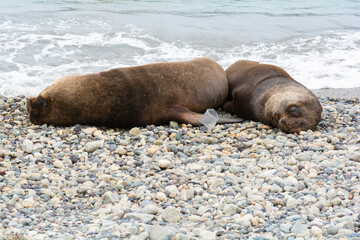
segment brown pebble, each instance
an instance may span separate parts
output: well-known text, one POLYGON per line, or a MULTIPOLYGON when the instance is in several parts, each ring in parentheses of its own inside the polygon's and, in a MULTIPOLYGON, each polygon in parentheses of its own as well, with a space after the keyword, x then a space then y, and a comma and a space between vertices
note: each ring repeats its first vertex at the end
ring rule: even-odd
POLYGON ((0 175, 3 176, 6 174, 6 171, 2 170, 0 170, 0 175))
POLYGON ((121 220, 125 214, 124 210, 123 212, 122 210, 118 215, 118 216, 121 220))
POLYGON ((132 197, 135 198, 136 197, 136 193, 131 191, 128 195, 128 197, 132 197))

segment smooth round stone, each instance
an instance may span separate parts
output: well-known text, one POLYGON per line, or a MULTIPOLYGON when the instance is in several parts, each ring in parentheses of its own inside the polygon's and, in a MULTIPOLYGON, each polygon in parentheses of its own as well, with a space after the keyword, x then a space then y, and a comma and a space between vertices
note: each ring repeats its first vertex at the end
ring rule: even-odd
POLYGON ((180 213, 176 208, 172 207, 168 207, 163 211, 162 215, 162 219, 166 222, 171 222, 173 223, 178 222, 180 221, 182 217, 180 213))
POLYGON ((148 204, 144 206, 141 210, 141 212, 149 214, 157 215, 160 211, 160 208, 153 204, 148 204))
POLYGON ((25 208, 33 208, 37 206, 38 202, 33 199, 35 198, 31 197, 30 198, 24 199, 22 203, 22 206, 25 208))
POLYGON ((177 128, 178 127, 178 123, 175 121, 170 121, 169 125, 171 129, 172 128, 177 128))
POLYGON ((150 154, 154 154, 160 150, 159 147, 160 146, 154 145, 153 145, 147 149, 147 153, 150 154))
POLYGON ((294 209, 298 206, 298 202, 297 199, 291 197, 289 198, 288 199, 286 203, 286 207, 289 209, 294 209))
POLYGON ((160 201, 162 201, 166 200, 167 197, 166 196, 163 192, 159 192, 156 194, 156 198, 160 201))
POLYGON ((164 227, 159 226, 155 226, 150 233, 149 238, 151 240, 169 240, 173 239, 174 235, 175 235, 176 231, 174 228, 164 227))
POLYGON ((309 231, 306 226, 307 225, 297 222, 292 226, 291 231, 291 233, 293 233, 304 236, 309 235, 309 231))
POLYGON ((356 162, 360 162, 360 151, 358 152, 352 152, 348 153, 347 157, 351 160, 356 162))
POLYGON ((85 151, 91 153, 95 151, 101 147, 102 147, 103 143, 103 141, 94 141, 86 143, 85 147, 85 151))
POLYGON ((63 162, 59 160, 55 160, 53 163, 53 165, 55 168, 59 168, 60 169, 64 168, 64 163, 63 162))
POLYGON ((105 204, 110 203, 114 203, 114 204, 119 202, 119 198, 117 194, 114 193, 109 191, 104 194, 103 195, 101 198, 103 202, 101 203, 105 204))
POLYGON ((205 230, 201 230, 199 231, 199 235, 198 239, 201 240, 215 240, 217 239, 216 234, 216 232, 212 232, 204 229, 205 230))
POLYGON ((311 233, 314 237, 319 238, 322 236, 322 231, 323 233, 322 229, 316 226, 312 226, 311 229, 311 233))
POLYGON ((232 204, 226 204, 224 207, 223 211, 225 214, 232 215, 236 213, 238 208, 236 205, 232 204))
POLYGON ((161 169, 165 169, 173 167, 172 166, 172 165, 170 161, 166 159, 162 159, 158 161, 158 165, 161 169))
POLYGON ((127 150, 124 150, 126 149, 121 146, 120 146, 116 148, 114 152, 119 154, 120 155, 126 155, 127 154, 127 150))
POLYGON ((90 128, 82 129, 82 132, 87 135, 93 135, 94 133, 97 129, 96 127, 88 127, 90 128))
POLYGON ((23 151, 27 153, 32 153, 32 152, 34 149, 34 145, 32 141, 28 139, 24 139, 22 147, 23 151))
POLYGON ((132 136, 137 136, 142 132, 140 128, 136 127, 132 128, 129 132, 132 136))

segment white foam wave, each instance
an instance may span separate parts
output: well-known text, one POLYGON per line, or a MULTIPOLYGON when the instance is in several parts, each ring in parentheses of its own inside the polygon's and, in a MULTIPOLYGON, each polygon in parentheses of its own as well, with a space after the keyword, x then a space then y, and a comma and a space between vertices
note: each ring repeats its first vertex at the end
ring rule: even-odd
POLYGON ((349 88, 360 87, 360 32, 352 32, 350 33, 329 33, 314 37, 304 37, 286 40, 282 42, 278 42, 251 44, 245 44, 239 47, 235 47, 229 55, 219 62, 226 67, 230 65, 238 59, 249 59, 280 66, 287 70, 294 78, 309 88, 313 89, 326 88, 349 88))
POLYGON ((172 61, 184 61, 199 57, 210 57, 217 61, 226 68, 239 59, 246 59, 278 65, 287 70, 294 78, 308 87, 314 89, 328 87, 332 88, 347 87, 360 87, 360 32, 327 33, 313 37, 298 37, 276 42, 262 42, 242 43, 236 46, 206 44, 206 42, 188 41, 180 40, 174 41, 163 39, 155 34, 146 32, 133 25, 128 25, 118 32, 104 31, 60 34, 56 31, 44 33, 38 33, 34 31, 24 31, 28 26, 22 24, 13 26, 12 31, 7 31, 11 27, 9 21, 0 24, 0 42, 4 43, 0 51, 0 94, 11 96, 23 94, 28 95, 35 95, 57 79, 64 76, 97 72, 117 67, 131 66, 157 62, 172 61))

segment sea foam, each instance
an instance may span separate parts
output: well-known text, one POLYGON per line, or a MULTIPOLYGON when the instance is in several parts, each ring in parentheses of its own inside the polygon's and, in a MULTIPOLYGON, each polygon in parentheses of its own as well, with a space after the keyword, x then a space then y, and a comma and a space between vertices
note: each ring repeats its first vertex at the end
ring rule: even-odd
MULTIPOLYGON (((61 27, 55 31, 37 32, 35 27, 30 24, 22 23, 14 23, 9 20, 0 24, 0 40, 3 44, 0 53, 0 94, 8 96, 23 95, 35 95, 57 79, 64 76, 93 73, 118 67, 133 66, 157 62, 180 61, 190 60, 197 57, 209 57, 220 63, 225 69, 238 60, 244 59, 277 65, 283 68, 297 80, 309 88, 313 89, 324 88, 347 88, 360 87, 360 31, 329 31, 313 36, 305 36, 301 35, 274 41, 255 41, 236 44, 207 44, 203 41, 185 39, 167 40, 154 33, 144 30, 133 24, 126 25, 120 32, 105 31, 83 32, 68 32, 63 35, 61 28, 67 25, 62 21, 51 23, 61 27)), ((105 26, 105 24, 97 21, 98 26, 105 26)))

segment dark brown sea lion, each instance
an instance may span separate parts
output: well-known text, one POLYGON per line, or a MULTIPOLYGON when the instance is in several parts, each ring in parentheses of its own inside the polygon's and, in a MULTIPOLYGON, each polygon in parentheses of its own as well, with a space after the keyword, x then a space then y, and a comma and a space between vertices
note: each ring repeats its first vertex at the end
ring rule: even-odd
MULTIPOLYGON (((203 112, 207 109, 220 107, 227 98, 228 90, 228 85, 225 73, 221 66, 210 59, 200 58, 186 62, 158 63, 135 67, 119 68, 95 74, 65 77, 58 80, 41 92, 38 97, 29 99, 27 105, 30 121, 35 124, 51 124, 59 126, 67 126, 77 124, 84 124, 123 128, 166 123, 171 120, 198 125, 203 112)), ((217 123, 238 122, 242 120, 222 117, 217 123)))
POLYGON ((271 126, 276 127, 287 133, 296 133, 310 129, 314 130, 320 121, 321 117, 322 108, 317 98, 311 91, 301 84, 293 79, 286 71, 277 66, 242 60, 235 63, 226 70, 226 74, 229 84, 229 96, 227 102, 223 105, 224 110, 228 111, 242 118, 258 121, 271 126))

